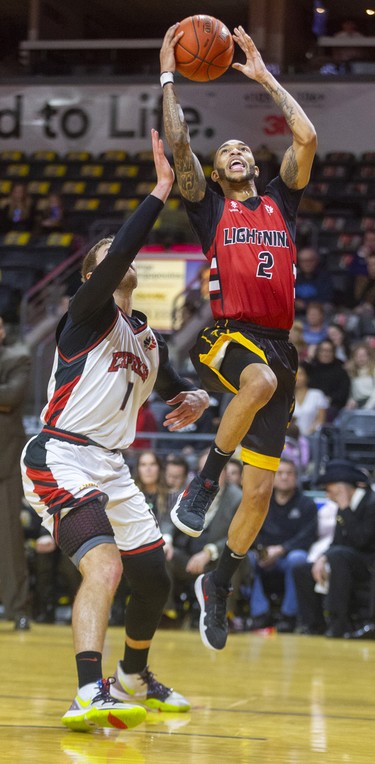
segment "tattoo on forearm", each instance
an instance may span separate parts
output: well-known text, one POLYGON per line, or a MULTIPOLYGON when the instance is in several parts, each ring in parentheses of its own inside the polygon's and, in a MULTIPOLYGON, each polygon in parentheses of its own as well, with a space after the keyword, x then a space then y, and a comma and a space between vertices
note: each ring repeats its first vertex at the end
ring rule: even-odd
POLYGON ((173 153, 176 173, 178 184, 182 194, 191 201, 199 200, 204 192, 205 188, 205 181, 202 170, 190 148, 189 135, 188 127, 184 118, 183 112, 178 101, 174 90, 171 86, 163 94, 163 107, 164 127, 167 141, 173 153))
POLYGON ((272 83, 268 83, 264 86, 275 102, 281 109, 289 126, 293 130, 296 119, 296 113, 294 101, 284 89, 278 85, 276 86, 272 83))
POLYGON ((283 164, 283 179, 286 185, 290 188, 297 187, 298 175, 298 166, 295 153, 293 146, 291 146, 286 152, 284 157, 283 164))

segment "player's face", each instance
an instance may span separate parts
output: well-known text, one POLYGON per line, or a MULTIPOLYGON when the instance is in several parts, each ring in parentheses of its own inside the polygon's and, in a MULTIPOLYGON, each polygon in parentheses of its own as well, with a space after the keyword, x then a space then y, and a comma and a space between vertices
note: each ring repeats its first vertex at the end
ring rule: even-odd
POLYGON ((232 182, 242 182, 253 180, 258 174, 258 168, 256 167, 254 157, 249 146, 241 141, 235 140, 230 140, 220 146, 215 155, 214 166, 220 180, 224 180, 232 182))
MULTIPOLYGON (((137 273, 135 267, 132 263, 117 288, 124 288, 128 289, 132 291, 137 287, 138 283, 137 273)), ((104 260, 108 253, 110 246, 109 244, 103 244, 98 250, 96 254, 96 264, 98 265, 104 260)))

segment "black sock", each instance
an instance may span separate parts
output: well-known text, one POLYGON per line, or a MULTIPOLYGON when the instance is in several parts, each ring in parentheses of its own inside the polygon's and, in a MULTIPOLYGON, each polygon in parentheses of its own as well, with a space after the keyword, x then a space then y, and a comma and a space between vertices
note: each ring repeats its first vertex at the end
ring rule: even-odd
POLYGON ((217 482, 224 467, 232 456, 235 451, 228 452, 222 451, 215 442, 214 442, 210 450, 204 466, 200 474, 204 478, 217 482))
POLYGON ((230 588, 231 579, 241 562, 246 556, 246 554, 242 555, 237 555, 229 548, 228 544, 226 544, 219 560, 217 567, 213 573, 213 580, 216 585, 223 588, 230 588))
POLYGON ((127 674, 141 673, 147 665, 149 648, 143 649, 135 649, 127 645, 125 647, 124 659, 120 663, 122 670, 127 674))
POLYGON ((78 684, 80 688, 87 684, 95 682, 102 677, 102 653, 91 651, 85 651, 76 654, 76 661, 78 677, 78 684))

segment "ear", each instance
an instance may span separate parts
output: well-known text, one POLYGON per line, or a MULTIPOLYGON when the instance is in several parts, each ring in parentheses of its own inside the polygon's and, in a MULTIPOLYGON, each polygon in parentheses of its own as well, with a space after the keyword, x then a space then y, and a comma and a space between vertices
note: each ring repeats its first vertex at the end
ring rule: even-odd
POLYGON ((212 170, 211 174, 210 178, 211 176, 212 181, 216 183, 219 179, 219 175, 216 169, 212 170))
POLYGON ((255 177, 259 177, 260 171, 258 166, 256 164, 254 167, 254 171, 255 177))
POLYGON ((86 275, 85 280, 91 279, 90 278, 92 274, 92 272, 88 272, 86 275))

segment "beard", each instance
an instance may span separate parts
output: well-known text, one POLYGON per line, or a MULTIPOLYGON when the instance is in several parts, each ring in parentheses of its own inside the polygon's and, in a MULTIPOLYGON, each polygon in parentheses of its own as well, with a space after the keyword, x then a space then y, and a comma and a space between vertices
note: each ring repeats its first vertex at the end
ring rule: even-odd
POLYGON ((230 182, 232 185, 237 183, 241 185, 245 183, 253 181, 255 178, 255 165, 251 165, 247 170, 245 174, 240 177, 232 176, 227 176, 227 170, 223 168, 215 168, 219 176, 219 181, 224 182, 230 182))

